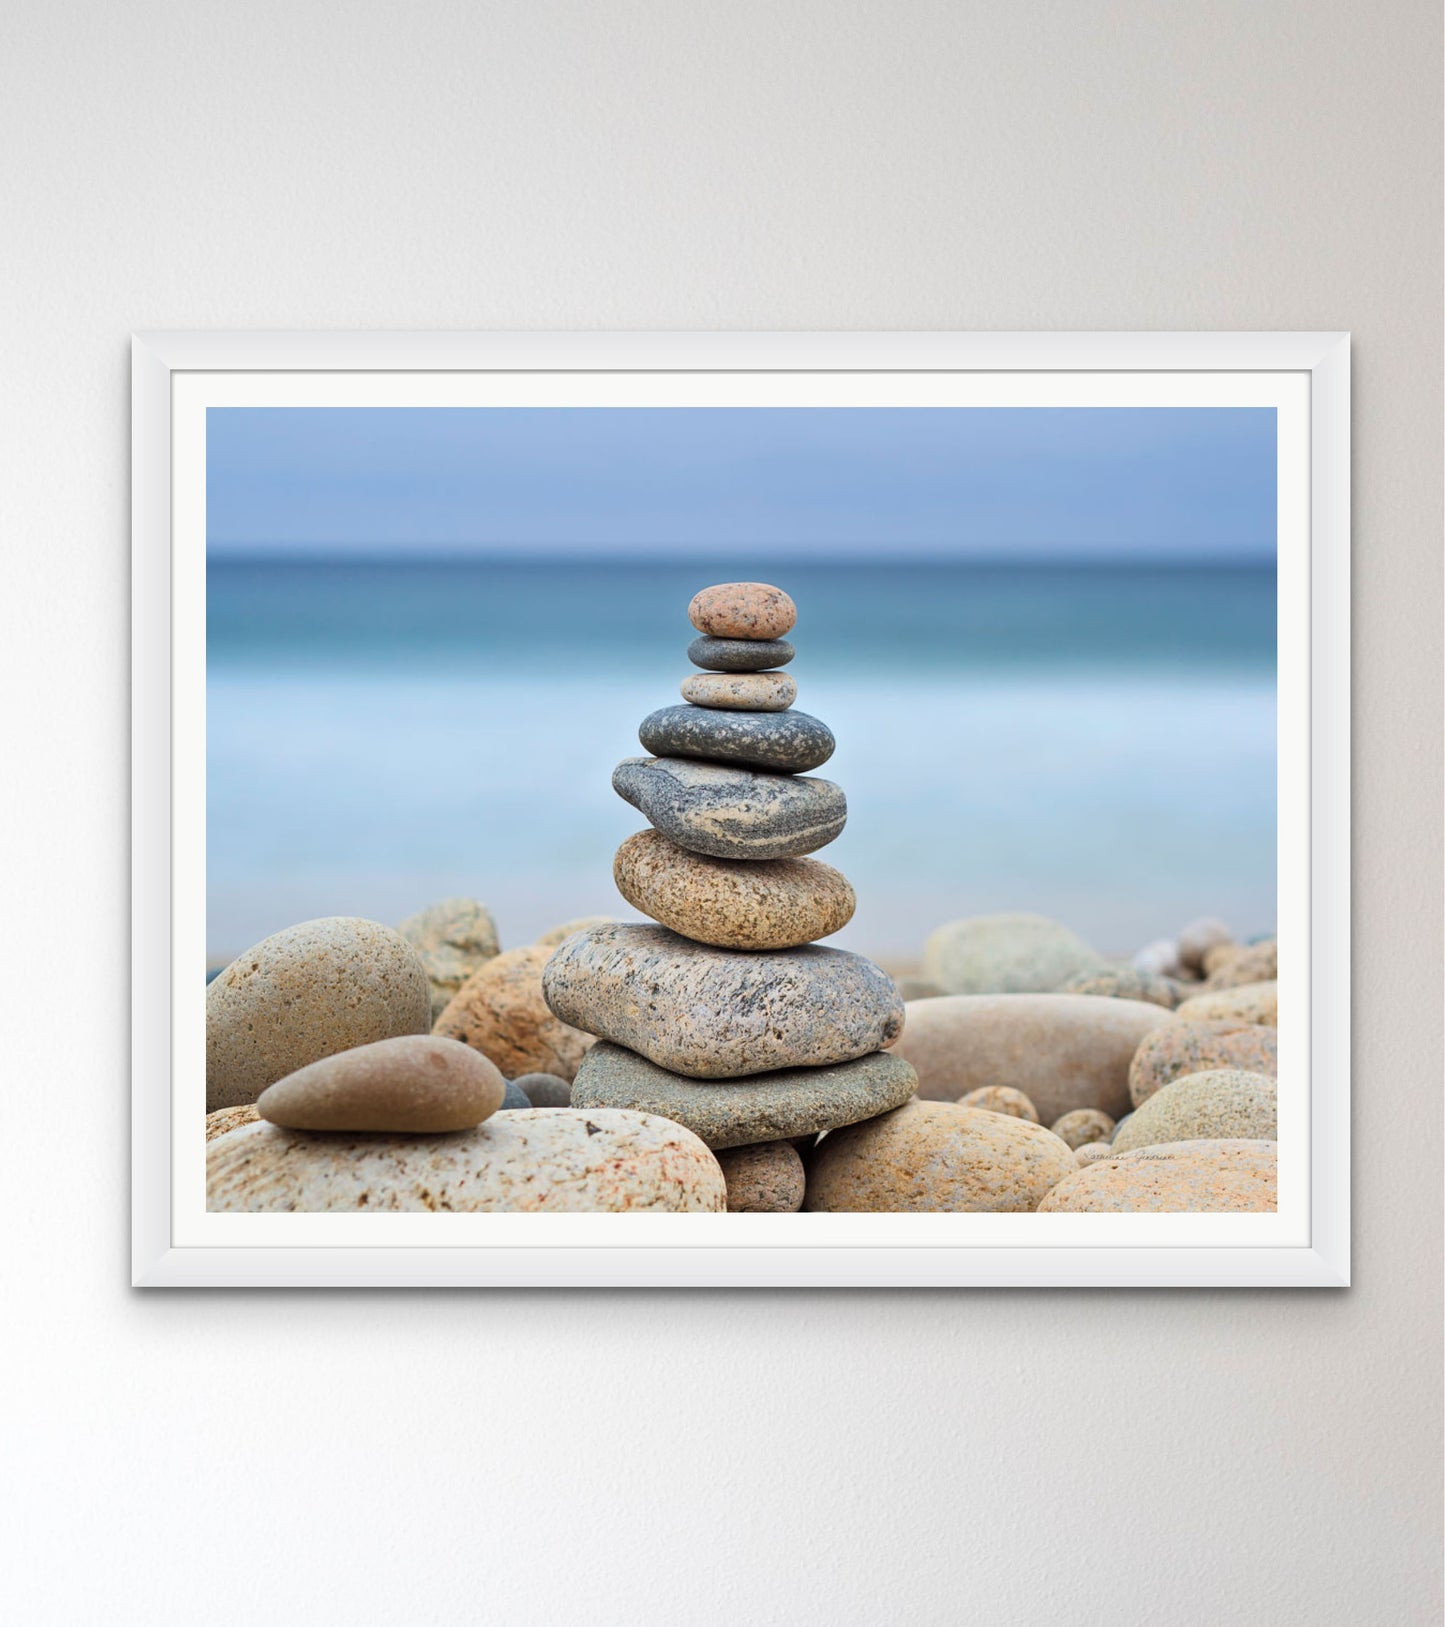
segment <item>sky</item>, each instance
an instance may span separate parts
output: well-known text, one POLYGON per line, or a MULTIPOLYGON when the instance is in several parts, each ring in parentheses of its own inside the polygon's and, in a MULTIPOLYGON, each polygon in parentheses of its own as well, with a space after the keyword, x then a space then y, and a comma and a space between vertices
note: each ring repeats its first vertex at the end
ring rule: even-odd
POLYGON ((1275 545, 1275 413, 1269 408, 211 408, 207 416, 208 546, 216 555, 557 557, 686 559, 736 549, 809 559, 863 557, 1085 559, 1271 560, 1275 545))

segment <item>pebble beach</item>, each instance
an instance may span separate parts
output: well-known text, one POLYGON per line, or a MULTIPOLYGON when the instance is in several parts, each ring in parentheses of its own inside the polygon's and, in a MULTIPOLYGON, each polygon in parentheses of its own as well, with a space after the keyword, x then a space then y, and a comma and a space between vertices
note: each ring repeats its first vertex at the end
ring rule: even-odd
POLYGON ((507 949, 485 901, 447 897, 392 925, 352 915, 304 921, 272 934, 222 967, 207 985, 207 1203, 212 1210, 608 1212, 1256 1212, 1275 1208, 1276 944, 1268 935, 1240 943, 1223 920, 1196 919, 1122 957, 1103 955, 1063 922, 1023 911, 966 916, 937 925, 906 969, 823 943, 852 920, 858 901, 848 876, 816 855, 844 830, 848 790, 820 774, 836 747, 829 724, 796 707, 794 600, 767 582, 708 587, 689 603, 691 676, 637 728, 643 753, 615 766, 612 790, 647 822, 617 848, 612 881, 638 919, 584 916, 507 949))

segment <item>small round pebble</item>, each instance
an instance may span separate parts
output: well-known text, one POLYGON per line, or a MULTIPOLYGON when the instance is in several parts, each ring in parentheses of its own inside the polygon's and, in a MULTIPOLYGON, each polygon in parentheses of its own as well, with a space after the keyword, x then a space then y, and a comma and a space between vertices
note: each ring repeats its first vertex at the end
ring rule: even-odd
POLYGON ((729 1212, 795 1212, 801 1209, 805 1190, 804 1163, 791 1141, 780 1140, 722 1150, 716 1154, 727 1187, 727 1208, 729 1212))
POLYGON ((572 1084, 558 1076, 546 1073, 530 1073, 509 1082, 523 1092, 534 1107, 571 1107, 572 1084))
POLYGON ((958 1106, 1003 1114, 1037 1124, 1040 1120, 1033 1101, 1022 1091, 1006 1086, 983 1086, 958 1098, 958 1106))
POLYGON ((694 705, 712 709, 774 712, 790 709, 797 696, 797 683, 785 673, 764 671, 751 673, 697 673, 683 680, 680 691, 684 699, 694 705))
POLYGON ((1255 945, 1241 947, 1214 962, 1205 984, 1205 991, 1227 989, 1260 982, 1276 981, 1278 973, 1278 947, 1276 939, 1255 945))
POLYGON ((721 639, 703 635, 693 640, 687 650, 687 657, 694 666, 711 671, 730 673, 757 672, 785 666, 795 657, 795 647, 786 639, 764 640, 721 639))
POLYGON ((261 1119, 291 1130, 436 1134, 470 1129, 483 1122, 501 1105, 505 1084, 499 1071, 483 1054, 455 1040, 416 1034, 378 1041, 315 1062, 270 1085, 255 1103, 261 1119))
POLYGON ((497 1111, 514 1111, 532 1109, 535 1105, 516 1081, 506 1081, 503 1099, 497 1111))
POLYGON ((1198 1022, 1176 1017, 1150 1033, 1141 1043, 1129 1066, 1129 1094, 1136 1109, 1163 1087, 1185 1076, 1223 1068, 1239 1069, 1276 1078, 1278 1070, 1278 1039, 1276 1029, 1261 1025, 1231 1022, 1198 1022))
POLYGON ((1080 1109, 1064 1114, 1051 1126, 1052 1132, 1077 1152, 1082 1146, 1099 1143, 1108 1143, 1115 1130, 1115 1121, 1108 1115, 1095 1109, 1080 1109))
POLYGON ((698 592, 689 604, 688 615, 693 626, 704 635, 725 639, 772 640, 780 638, 794 627, 797 616, 796 604, 786 592, 769 584, 752 582, 713 585, 698 592))
POLYGON ((1191 921, 1178 935, 1179 957, 1181 966, 1186 972, 1198 974, 1202 969, 1206 954, 1217 946, 1234 944, 1234 935, 1224 922, 1216 918, 1207 917, 1191 921))

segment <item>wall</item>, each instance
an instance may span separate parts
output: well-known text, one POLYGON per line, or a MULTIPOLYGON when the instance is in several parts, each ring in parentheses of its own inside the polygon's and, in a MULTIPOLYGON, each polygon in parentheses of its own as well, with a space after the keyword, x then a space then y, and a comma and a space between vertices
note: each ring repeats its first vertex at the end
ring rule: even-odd
POLYGON ((9 5, 0 55, 0 435, 6 725, 23 756, 5 798, 3 1305, 12 1351, 0 1585, 26 1623, 639 1622, 1424 1623, 1437 1619, 1439 1247, 1440 20, 1433 3, 1344 0, 645 3, 69 3, 9 5), (1357 1284, 1339 1293, 134 1294, 126 1286, 127 330, 157 327, 1342 328, 1356 333, 1357 1284))

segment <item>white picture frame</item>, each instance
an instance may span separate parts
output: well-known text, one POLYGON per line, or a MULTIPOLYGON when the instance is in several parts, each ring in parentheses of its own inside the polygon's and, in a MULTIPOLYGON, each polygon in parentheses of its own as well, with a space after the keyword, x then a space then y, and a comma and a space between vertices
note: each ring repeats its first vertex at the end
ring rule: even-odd
POLYGON ((1347 333, 694 334, 142 332, 132 337, 132 800, 132 1282, 139 1286, 1345 1286, 1349 1283, 1350 835, 1350 353, 1347 333), (204 1098, 195 1066, 203 1007, 194 921, 197 875, 204 898, 204 839, 195 802, 197 740, 204 770, 204 546, 195 558, 196 514, 204 515, 204 409, 207 404, 307 400, 447 402, 480 390, 490 399, 610 401, 622 390, 665 401, 746 401, 762 389, 811 402, 987 398, 1035 402, 1281 402, 1280 748, 1282 1009, 1292 1011, 1281 1073, 1281 1199, 1279 1215, 769 1216, 204 1215, 200 1112, 175 1129, 176 1105, 204 1098))

